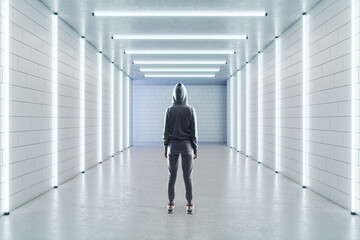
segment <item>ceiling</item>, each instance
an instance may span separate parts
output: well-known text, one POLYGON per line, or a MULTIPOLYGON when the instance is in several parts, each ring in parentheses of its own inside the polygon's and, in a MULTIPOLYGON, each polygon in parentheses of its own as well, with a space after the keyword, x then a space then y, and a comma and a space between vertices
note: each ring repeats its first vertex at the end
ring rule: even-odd
POLYGON ((46 6, 54 12, 58 12, 60 18, 82 35, 120 68, 129 74, 135 83, 148 84, 171 84, 180 81, 187 84, 225 84, 227 79, 238 69, 274 40, 275 36, 280 34, 296 21, 300 19, 303 12, 309 11, 320 0, 215 0, 183 0, 179 1, 171 0, 89 0, 41 0, 46 6), (156 66, 131 64, 135 60, 226 60, 228 64, 215 66, 221 68, 221 72, 216 73, 216 78, 188 78, 184 79, 178 78, 144 78, 143 73, 139 72, 139 67, 215 67, 206 65, 194 66, 156 66), (95 17, 91 15, 95 11, 144 11, 148 12, 157 11, 218 11, 222 12, 231 11, 264 11, 269 14, 265 17, 121 17, 95 17), (162 35, 166 34, 177 35, 248 35, 248 40, 111 40, 112 34, 129 35, 162 35), (236 54, 224 55, 135 55, 124 54, 124 50, 222 50, 228 48, 237 52, 236 54))

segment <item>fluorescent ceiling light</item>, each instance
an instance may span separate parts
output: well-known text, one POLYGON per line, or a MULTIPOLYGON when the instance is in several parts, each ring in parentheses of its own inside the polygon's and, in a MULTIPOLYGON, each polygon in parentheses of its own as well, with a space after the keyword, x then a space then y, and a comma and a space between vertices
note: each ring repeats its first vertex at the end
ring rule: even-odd
POLYGON ((211 65, 226 64, 226 61, 224 60, 220 60, 222 61, 134 61, 133 64, 154 65, 211 65))
POLYGON ((219 11, 215 12, 197 11, 159 11, 150 11, 146 12, 142 11, 96 11, 92 13, 93 16, 106 17, 256 17, 267 16, 267 13, 263 11, 238 12, 219 11))
POLYGON ((212 54, 222 55, 225 54, 233 54, 237 53, 233 50, 125 50, 124 53, 127 54, 157 54, 161 55, 168 54, 174 54, 178 55, 187 54, 198 54, 200 55, 205 54, 203 55, 212 54))
POLYGON ((247 35, 114 35, 113 34, 112 39, 119 40, 168 40, 242 40, 247 39, 247 35))
POLYGON ((147 78, 215 78, 215 74, 145 74, 144 77, 147 78))
POLYGON ((142 72, 220 72, 220 68, 140 68, 139 71, 142 72))

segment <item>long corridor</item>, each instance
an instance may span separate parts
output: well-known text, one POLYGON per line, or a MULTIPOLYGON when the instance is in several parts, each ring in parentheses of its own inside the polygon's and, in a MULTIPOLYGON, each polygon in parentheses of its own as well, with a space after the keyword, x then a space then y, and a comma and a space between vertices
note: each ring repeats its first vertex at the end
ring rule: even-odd
POLYGON ((163 156, 163 146, 155 144, 146 144, 139 146, 135 146, 119 154, 113 159, 104 162, 67 182, 59 187, 20 207, 9 216, 0 218, 1 239, 131 239, 329 239, 360 239, 360 218, 351 218, 344 209, 307 189, 303 188, 285 177, 221 144, 199 144, 199 158, 195 160, 194 173, 194 196, 195 210, 193 216, 185 213, 185 193, 180 164, 176 186, 175 212, 169 215, 166 210, 167 198, 167 167, 166 160, 163 156))

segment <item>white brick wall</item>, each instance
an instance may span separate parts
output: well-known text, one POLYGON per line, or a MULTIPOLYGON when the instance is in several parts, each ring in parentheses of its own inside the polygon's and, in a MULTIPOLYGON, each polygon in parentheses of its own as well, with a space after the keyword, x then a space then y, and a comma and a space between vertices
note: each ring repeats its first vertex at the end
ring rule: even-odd
POLYGON ((97 135, 98 123, 97 116, 98 118, 97 111, 98 104, 97 101, 97 88, 98 90, 97 81, 97 56, 98 52, 93 47, 86 43, 85 46, 85 100, 86 98, 85 107, 85 117, 86 115, 85 124, 86 128, 85 129, 85 170, 97 164, 97 140, 98 142, 97 135))
MULTIPOLYGON (((4 145, 3 141, 4 135, 3 121, 4 119, 3 115, 3 111, 0 111, 0 143, 0 207, 1 211, 7 211, 3 209, 5 208, 4 204, 5 192, 4 193, 5 185, 5 180, 4 173, 5 169, 3 159, 3 153, 4 145)), ((4 99, 4 95, 3 91, 4 87, 3 83, 4 79, 3 80, 4 63, 2 57, 0 59, 0 99, 1 109, 3 109, 4 99)), ((1 57, 4 53, 3 44, 4 30, 2 25, 0 25, 0 51, 1 57)), ((0 13, 0 22, 1 24, 4 20, 4 16, 2 14, 2 10, 0 13)), ((0 0, 0 10, 4 9, 4 5, 3 7, 4 2, 0 0)), ((18 108, 21 112, 21 106, 19 107, 18 105, 18 108)))
POLYGON ((331 1, 322 3, 308 14, 309 18, 310 38, 310 68, 309 91, 310 116, 309 123, 309 139, 310 143, 309 156, 309 174, 308 179, 310 188, 346 208, 350 210, 351 198, 351 153, 350 149, 351 145, 351 35, 351 1, 343 0, 331 1))
POLYGON ((58 26, 58 178, 59 185, 64 182, 77 175, 80 169, 80 102, 80 75, 79 71, 80 67, 80 37, 67 25, 63 21, 59 21, 58 26))
POLYGON ((263 158, 262 160, 263 164, 275 170, 275 48, 274 44, 273 44, 261 52, 263 52, 263 101, 263 158))
POLYGON ((281 59, 280 67, 281 77, 279 87, 281 92, 280 99, 281 104, 280 115, 280 120, 281 124, 279 134, 280 132, 281 143, 280 170, 282 174, 299 183, 302 184, 302 86, 302 52, 302 21, 299 21, 281 36, 281 59))
MULTIPOLYGON (((22 0, 10 0, 10 15, 10 211, 52 188, 52 153, 52 76, 51 72, 52 48, 52 20, 53 13, 38 1, 22 0)), ((62 183, 80 173, 80 35, 76 33, 60 19, 58 25, 58 118, 59 129, 58 158, 58 171, 59 183, 62 183)), ((97 164, 97 131, 98 127, 97 120, 97 55, 98 51, 86 42, 85 47, 85 127, 85 168, 87 169, 97 164)), ((110 61, 103 57, 103 161, 110 157, 110 81, 110 61)), ((0 210, 3 211, 4 195, 3 189, 4 178, 2 152, 0 152, 0 210)), ((115 127, 119 122, 118 103, 115 103, 115 127)), ((119 149, 119 131, 115 131, 115 151, 119 149)), ((119 81, 118 73, 119 69, 115 68, 115 89, 119 81)), ((116 90, 114 99, 118 101, 120 95, 125 96, 116 90)), ((2 83, 2 74, 0 74, 0 83, 2 83)), ((4 21, 0 16, 0 22, 4 21)))
POLYGON ((51 51, 49 51, 51 44, 51 15, 45 13, 49 11, 44 6, 32 2, 18 1, 10 1, 10 103, 10 208, 12 209, 37 196, 50 188, 51 182, 51 75, 50 67, 51 59, 51 51))
MULTIPOLYGON (((134 143, 149 142, 162 142, 163 132, 164 116, 166 108, 172 105, 172 97, 173 85, 133 85, 133 119, 134 143)), ((197 114, 198 134, 199 142, 226 142, 226 85, 186 85, 189 98, 189 104, 195 108, 197 114)))
POLYGON ((247 124, 250 128, 250 135, 248 139, 249 143, 249 150, 247 153, 249 157, 249 158, 253 159, 257 161, 258 159, 258 106, 258 70, 258 62, 257 58, 253 59, 251 63, 249 63, 251 68, 251 72, 249 86, 249 91, 251 92, 250 97, 250 101, 248 105, 249 107, 249 115, 250 113, 248 120, 251 121, 247 124))
MULTIPOLYGON (((306 142, 308 146, 307 186, 313 191, 348 209, 351 204, 351 1, 347 0, 323 1, 308 13, 309 23, 309 63, 310 67, 307 94, 309 101, 309 126, 306 142)), ((281 41, 280 50, 280 63, 279 100, 280 112, 279 117, 280 129, 279 133, 280 173, 302 184, 302 87, 302 29, 301 15, 299 21, 279 36, 281 41)), ((275 170, 275 45, 273 41, 263 52, 263 123, 263 164, 275 170)), ((257 57, 251 61, 251 87, 247 90, 251 108, 249 119, 251 119, 251 134, 245 139, 243 132, 240 138, 250 146, 250 154, 256 159, 257 146, 256 142, 257 132, 257 105, 256 101, 257 85, 257 57)), ((356 155, 355 181, 356 212, 360 210, 360 157, 359 148, 356 155)), ((356 81, 359 82, 360 42, 359 31, 359 0, 356 0, 357 7, 356 34, 356 81)), ((246 67, 240 72, 243 84, 246 74, 246 67)), ((357 147, 360 140, 360 127, 357 126, 357 147)), ((359 108, 360 101, 357 100, 356 110, 358 119, 360 114, 359 108)), ((356 88, 357 99, 359 99, 360 83, 356 88)), ((245 114, 243 110, 241 119, 245 120, 245 114)), ((242 142, 240 151, 245 148, 242 142)), ((245 102, 245 97, 241 100, 245 102)))

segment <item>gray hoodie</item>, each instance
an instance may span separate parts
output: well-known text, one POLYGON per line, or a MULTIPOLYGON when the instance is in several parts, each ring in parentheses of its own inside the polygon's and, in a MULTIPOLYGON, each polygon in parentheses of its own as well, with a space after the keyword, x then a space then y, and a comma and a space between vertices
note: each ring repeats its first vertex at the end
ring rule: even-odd
POLYGON ((194 153, 197 153, 197 132, 196 113, 194 108, 188 105, 187 92, 185 86, 181 83, 177 83, 174 88, 173 93, 172 106, 167 108, 165 115, 164 123, 164 137, 163 137, 165 149, 171 140, 184 140, 191 139, 191 144, 194 150, 194 153))

